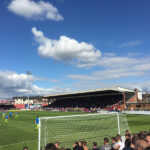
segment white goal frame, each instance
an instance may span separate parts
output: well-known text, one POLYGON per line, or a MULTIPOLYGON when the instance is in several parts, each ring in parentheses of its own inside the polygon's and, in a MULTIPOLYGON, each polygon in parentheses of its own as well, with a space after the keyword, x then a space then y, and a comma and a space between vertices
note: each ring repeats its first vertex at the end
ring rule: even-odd
POLYGON ((102 115, 106 114, 104 115, 109 114, 107 115, 112 114, 116 114, 117 120, 118 130, 118 134, 120 134, 120 124, 119 113, 117 112, 112 112, 110 113, 105 113, 99 114, 101 113, 97 114, 90 114, 76 115, 61 116, 51 117, 41 117, 39 118, 39 122, 38 137, 38 150, 40 150, 41 146, 41 142, 40 144, 41 138, 41 121, 45 119, 52 119, 65 118, 78 117, 91 116, 102 115))

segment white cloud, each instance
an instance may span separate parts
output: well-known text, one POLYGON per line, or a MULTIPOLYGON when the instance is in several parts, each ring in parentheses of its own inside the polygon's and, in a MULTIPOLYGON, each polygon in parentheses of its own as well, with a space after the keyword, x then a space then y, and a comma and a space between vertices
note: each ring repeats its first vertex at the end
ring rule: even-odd
POLYGON ((78 67, 83 67, 88 68, 97 65, 97 63, 101 55, 101 52, 95 48, 92 44, 90 44, 83 42, 78 42, 77 40, 69 38, 70 37, 64 36, 60 36, 60 38, 59 40, 55 40, 45 37, 42 31, 38 31, 34 26, 32 29, 33 36, 34 34, 35 39, 39 44, 38 51, 40 56, 48 58, 52 58, 56 60, 68 62, 77 62, 78 67))
POLYGON ((150 58, 142 57, 144 58, 127 57, 123 56, 125 57, 115 56, 106 56, 100 58, 98 66, 102 68, 98 71, 95 71, 88 75, 80 74, 72 74, 68 75, 69 78, 82 81, 99 80, 99 81, 106 80, 111 80, 124 78, 129 77, 141 77, 145 75, 149 75, 150 73, 150 58))
POLYGON ((32 81, 35 81, 37 77, 31 76, 27 79, 27 75, 25 74, 19 74, 15 72, 9 71, 0 71, 0 97, 5 97, 20 96, 35 95, 33 96, 40 95, 46 95, 54 93, 59 93, 67 90, 68 91, 70 89, 62 89, 57 87, 49 88, 43 88, 36 86, 38 85, 32 84, 32 81))
POLYGON ((122 43, 118 46, 121 47, 134 47, 139 45, 143 42, 141 41, 130 41, 122 43))
POLYGON ((42 0, 38 2, 36 2, 32 0, 12 0, 8 7, 8 11, 9 10, 17 15, 24 17, 28 19, 48 19, 58 21, 63 20, 63 17, 59 14, 58 9, 51 4, 52 3, 42 1, 42 0))

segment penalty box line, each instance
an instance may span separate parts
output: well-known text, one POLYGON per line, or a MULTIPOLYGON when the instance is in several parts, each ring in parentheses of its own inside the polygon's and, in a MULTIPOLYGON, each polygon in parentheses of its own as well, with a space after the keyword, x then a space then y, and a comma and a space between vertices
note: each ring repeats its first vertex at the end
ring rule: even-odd
POLYGON ((1 147, 7 147, 8 146, 20 144, 27 143, 35 141, 39 141, 37 139, 36 140, 32 140, 24 142, 16 143, 5 145, 0 146, 1 147))

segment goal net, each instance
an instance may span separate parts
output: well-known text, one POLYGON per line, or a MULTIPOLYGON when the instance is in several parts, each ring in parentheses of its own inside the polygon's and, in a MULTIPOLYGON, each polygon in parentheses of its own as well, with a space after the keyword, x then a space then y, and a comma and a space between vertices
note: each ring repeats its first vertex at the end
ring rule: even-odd
POLYGON ((59 142, 63 147, 67 148, 71 148, 74 142, 83 140, 87 141, 89 147, 91 146, 93 141, 101 142, 101 145, 102 144, 104 137, 109 137, 116 136, 118 133, 123 135, 125 134, 125 130, 129 129, 125 114, 117 113, 110 113, 106 114, 96 114, 76 115, 67 116, 49 117, 44 117, 40 118, 39 127, 38 148, 38 150, 44 150, 46 144, 50 142, 59 142))

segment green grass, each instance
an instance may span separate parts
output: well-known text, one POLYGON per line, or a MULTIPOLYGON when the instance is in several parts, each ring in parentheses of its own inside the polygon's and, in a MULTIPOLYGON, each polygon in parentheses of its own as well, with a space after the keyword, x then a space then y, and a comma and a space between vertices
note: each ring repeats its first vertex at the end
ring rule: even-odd
MULTIPOLYGON (((69 113, 61 112, 52 112, 34 111, 28 111, 24 112, 19 112, 19 118, 17 119, 9 119, 9 123, 7 124, 5 124, 3 119, 2 118, 0 113, 0 150, 23 150, 21 149, 25 146, 29 146, 29 150, 37 150, 37 141, 38 133, 34 130, 35 128, 35 121, 36 115, 39 115, 41 117, 50 116, 54 116, 82 114, 83 113, 79 113, 67 112, 69 113)), ((127 115, 127 118, 129 126, 132 132, 137 132, 143 130, 149 130, 150 128, 150 116, 142 115, 127 115)), ((92 140, 94 141, 95 140, 100 143, 102 142, 99 137, 96 137, 97 135, 95 131, 94 130, 94 124, 92 124, 93 120, 91 123, 86 125, 87 126, 91 125, 91 129, 88 131, 86 132, 88 133, 86 137, 89 138, 91 137, 93 133, 91 132, 94 132, 95 138, 93 136, 92 140)), ((85 125, 83 126, 81 122, 76 122, 80 128, 78 128, 79 132, 81 132, 85 127, 85 125)), ((80 134, 76 133, 76 136, 80 136, 80 134)), ((72 128, 74 131, 74 133, 76 129, 72 128)), ((107 133, 106 128, 104 131, 107 133)))

